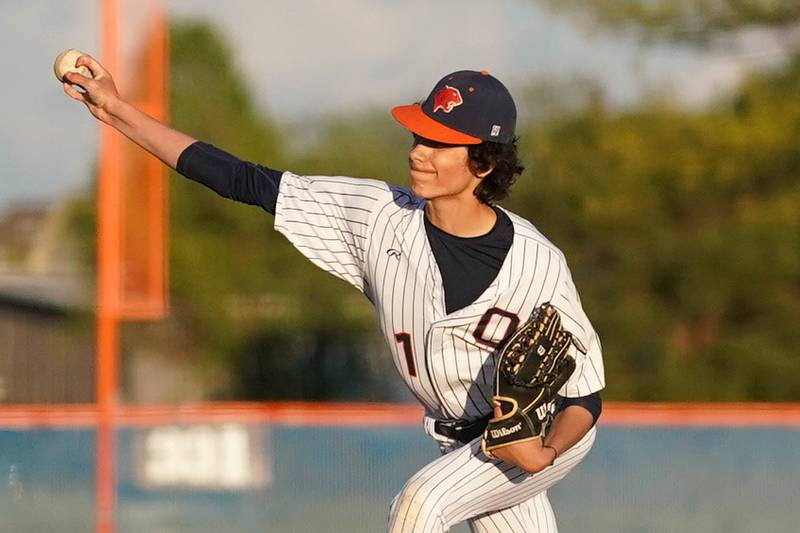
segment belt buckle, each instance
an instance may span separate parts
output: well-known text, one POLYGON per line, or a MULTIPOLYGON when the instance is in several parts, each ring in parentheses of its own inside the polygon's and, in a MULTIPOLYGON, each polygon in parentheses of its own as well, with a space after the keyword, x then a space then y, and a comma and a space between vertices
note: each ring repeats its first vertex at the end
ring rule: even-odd
POLYGON ((483 427, 478 433, 473 434, 475 428, 481 425, 485 426, 488 422, 488 418, 475 420, 470 422, 459 420, 436 420, 434 427, 436 432, 448 438, 464 443, 469 442, 483 431, 483 427), (469 432, 469 436, 463 434, 469 432))
POLYGON ((445 437, 455 440, 459 440, 459 434, 461 429, 460 420, 436 420, 434 427, 436 432, 445 437))

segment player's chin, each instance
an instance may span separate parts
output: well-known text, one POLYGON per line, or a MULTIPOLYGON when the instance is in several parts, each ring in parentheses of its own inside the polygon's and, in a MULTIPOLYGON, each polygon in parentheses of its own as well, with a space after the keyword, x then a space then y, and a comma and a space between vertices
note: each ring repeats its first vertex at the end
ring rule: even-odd
POLYGON ((432 187, 431 180, 431 174, 412 170, 410 173, 410 187, 416 196, 426 199, 430 196, 432 187))
POLYGON ((416 182, 412 180, 410 187, 412 191, 416 196, 426 200, 430 199, 431 195, 428 187, 423 183, 416 182))

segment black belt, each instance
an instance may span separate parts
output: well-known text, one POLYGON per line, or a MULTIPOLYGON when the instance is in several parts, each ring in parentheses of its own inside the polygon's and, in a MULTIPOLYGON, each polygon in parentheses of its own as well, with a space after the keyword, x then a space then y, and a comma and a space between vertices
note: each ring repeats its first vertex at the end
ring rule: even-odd
POLYGON ((490 415, 485 418, 468 422, 461 420, 437 420, 434 424, 434 429, 436 433, 443 436, 466 444, 478 436, 482 435, 491 417, 490 415))

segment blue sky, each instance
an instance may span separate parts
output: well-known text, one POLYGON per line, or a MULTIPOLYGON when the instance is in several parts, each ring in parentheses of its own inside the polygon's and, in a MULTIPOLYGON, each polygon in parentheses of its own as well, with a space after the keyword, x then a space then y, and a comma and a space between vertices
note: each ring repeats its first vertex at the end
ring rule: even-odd
MULTIPOLYGON (((680 47, 642 47, 625 35, 587 32, 572 20, 549 13, 534 0, 439 0, 435 2, 419 0, 295 0, 291 2, 271 2, 260 0, 172 0, 167 3, 173 17, 213 19, 230 43, 238 66, 248 80, 260 107, 287 122, 299 122, 308 114, 329 113, 415 101, 425 96, 435 81, 448 72, 464 68, 490 70, 515 92, 533 79, 557 79, 578 76, 597 79, 615 102, 623 104, 636 100, 642 92, 654 87, 694 106, 732 88, 750 63, 723 53, 704 53, 680 47)), ((96 156, 97 126, 83 106, 67 98, 52 73, 52 61, 62 49, 73 47, 98 55, 98 0, 0 0, 0 42, 6 53, 0 99, 4 119, 0 124, 0 209, 22 202, 52 200, 68 195, 85 186, 96 156)))

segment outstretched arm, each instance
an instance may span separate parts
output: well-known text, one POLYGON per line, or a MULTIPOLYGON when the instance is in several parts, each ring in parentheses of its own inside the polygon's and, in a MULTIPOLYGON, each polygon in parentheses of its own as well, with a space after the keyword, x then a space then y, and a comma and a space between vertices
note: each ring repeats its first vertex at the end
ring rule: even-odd
POLYGON ((188 178, 205 185, 224 197, 252 205, 258 205, 274 215, 280 180, 282 172, 241 160, 230 154, 211 145, 197 141, 188 135, 171 128, 142 112, 121 98, 110 73, 90 56, 84 55, 77 60, 76 66, 86 66, 91 71, 93 78, 88 78, 74 72, 65 74, 64 91, 73 99, 83 102, 97 119, 115 128, 169 166, 188 178), (72 84, 82 87, 87 92, 79 92, 72 84))
POLYGON ((85 66, 92 72, 92 79, 71 71, 63 77, 68 81, 63 84, 64 90, 71 98, 83 102, 95 118, 118 130, 134 142, 158 158, 171 168, 175 169, 180 155, 186 148, 195 142, 193 138, 169 127, 139 110, 121 98, 110 73, 91 56, 83 55, 76 61, 76 66, 85 66), (86 92, 79 92, 72 84, 82 87, 86 92))

